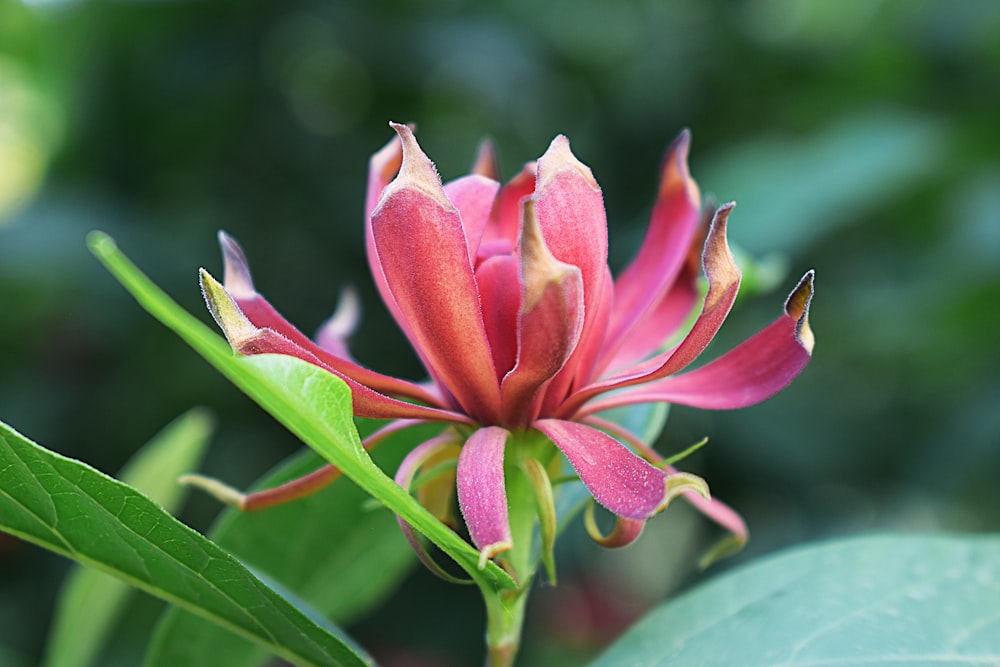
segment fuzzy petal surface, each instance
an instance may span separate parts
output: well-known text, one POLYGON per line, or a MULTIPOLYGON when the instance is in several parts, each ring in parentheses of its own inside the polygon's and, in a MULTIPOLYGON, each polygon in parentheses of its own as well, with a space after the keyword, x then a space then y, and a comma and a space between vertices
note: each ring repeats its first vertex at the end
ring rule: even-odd
POLYGON ((457 483, 459 505, 473 542, 481 552, 484 559, 491 558, 513 547, 509 522, 504 473, 504 451, 509 432, 502 428, 493 426, 479 429, 472 434, 463 446, 458 460, 457 483))

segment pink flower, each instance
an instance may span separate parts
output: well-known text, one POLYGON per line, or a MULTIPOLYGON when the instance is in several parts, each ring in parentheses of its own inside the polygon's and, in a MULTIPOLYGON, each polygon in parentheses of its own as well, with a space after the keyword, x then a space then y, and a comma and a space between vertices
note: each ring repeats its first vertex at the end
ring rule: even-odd
MULTIPOLYGON (((807 363, 814 343, 807 316, 812 293, 812 272, 807 273, 787 299, 782 316, 730 352, 694 370, 686 370, 712 340, 734 303, 741 278, 726 241, 726 224, 733 205, 721 206, 705 229, 699 191, 686 165, 690 135, 684 132, 667 152, 649 230, 636 258, 614 279, 607 265, 607 227, 601 191, 590 170, 573 156, 566 137, 556 137, 542 157, 503 186, 494 178, 491 159, 480 159, 472 174, 444 184, 407 126, 392 124, 399 136, 371 158, 366 210, 366 248, 374 279, 385 303, 424 364, 431 381, 423 384, 387 376, 360 365, 347 353, 346 338, 356 319, 349 308, 331 320, 312 342, 290 324, 254 289, 243 253, 229 236, 220 235, 225 259, 225 293, 209 276, 204 285, 209 306, 235 350, 243 354, 278 353, 296 356, 339 376, 352 388, 355 415, 393 421, 366 444, 417 423, 440 422, 447 426, 438 436, 415 448, 402 463, 395 479, 408 488, 420 468, 457 459, 457 494, 463 518, 484 561, 512 547, 504 469, 513 440, 537 442, 532 452, 560 451, 596 500, 619 518, 615 532, 600 540, 614 546, 635 540, 645 522, 681 491, 722 524, 739 533, 743 523, 727 507, 699 498, 695 492, 707 493, 699 479, 656 464, 658 456, 638 438, 600 416, 604 410, 637 403, 670 402, 711 409, 739 408, 760 402, 787 386, 807 363), (700 267, 707 276, 707 293, 700 297, 700 267)), ((526 471, 545 488, 548 458, 526 471)), ((426 559, 407 525, 406 534, 426 559)), ((423 499, 428 505, 438 502, 429 492, 423 499)))

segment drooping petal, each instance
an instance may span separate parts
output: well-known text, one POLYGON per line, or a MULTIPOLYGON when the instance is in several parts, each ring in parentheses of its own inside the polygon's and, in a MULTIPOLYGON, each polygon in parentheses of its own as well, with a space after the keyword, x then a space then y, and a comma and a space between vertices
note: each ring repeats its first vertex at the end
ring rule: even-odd
POLYGON ((501 188, 494 202, 486 228, 479 246, 477 255, 480 260, 499 254, 510 254, 514 252, 520 231, 520 218, 523 200, 535 191, 537 165, 533 162, 528 162, 521 172, 501 188))
POLYGON ((808 322, 808 312, 813 290, 814 272, 808 271, 786 301, 784 314, 767 327, 724 355, 698 369, 597 399, 583 408, 582 415, 621 405, 650 402, 672 402, 707 409, 733 409, 753 405, 769 398, 788 385, 804 367, 810 358, 814 344, 814 337, 808 322))
POLYGON ((375 372, 347 358, 338 356, 313 342, 290 323, 261 295, 255 290, 245 255, 237 242, 224 232, 219 231, 219 240, 223 253, 225 290, 235 301, 243 315, 258 328, 272 330, 321 361, 323 366, 334 370, 343 377, 348 377, 378 393, 389 395, 402 396, 438 407, 444 407, 439 398, 416 383, 375 372))
POLYGON ((517 359, 517 327, 521 298, 521 290, 518 286, 520 281, 520 263, 514 254, 491 256, 480 263, 475 273, 482 304, 484 325, 488 336, 499 381, 514 367, 517 359))
POLYGON ((479 429, 472 434, 463 446, 458 462, 457 483, 459 506, 473 542, 480 551, 480 569, 485 568, 486 561, 513 547, 509 521, 504 472, 504 451, 509 432, 502 428, 492 426, 479 429))
POLYGON ((578 267, 558 261, 547 249, 534 213, 533 199, 524 202, 523 225, 520 244, 521 256, 521 281, 522 294, 517 337, 518 345, 516 366, 504 377, 501 387, 504 424, 526 427, 535 419, 541 406, 542 392, 547 384, 563 367, 579 341, 584 321, 584 297, 581 273, 578 267))
POLYGON ((449 182, 444 185, 444 191, 448 199, 459 212, 467 242, 470 263, 475 264, 477 251, 483 236, 500 184, 496 181, 477 174, 471 174, 449 182))
POLYGON ((583 424, 555 419, 541 419, 533 425, 554 443, 564 454, 584 484, 599 503, 617 515, 632 519, 645 519, 660 511, 666 498, 666 474, 650 464, 615 439, 598 430, 583 424))
POLYGON ((619 548, 629 545, 639 537, 645 526, 645 519, 633 519, 617 516, 615 525, 611 533, 605 535, 601 533, 594 517, 594 504, 589 504, 584 515, 585 521, 585 527, 590 537, 600 545, 609 548, 619 548))
POLYGON ((565 137, 557 136, 539 161, 535 196, 535 211, 545 243, 555 259, 580 268, 584 294, 584 321, 580 344, 562 370, 553 381, 550 391, 555 395, 564 395, 573 384, 578 368, 589 365, 583 357, 585 352, 594 348, 589 343, 591 337, 603 338, 604 331, 597 326, 600 312, 599 303, 604 298, 607 275, 607 223, 601 191, 591 171, 574 156, 565 137))
POLYGON ((709 281, 709 288, 700 314, 689 333, 674 349, 639 364, 612 378, 592 384, 573 394, 559 410, 559 417, 570 417, 586 402, 595 396, 605 392, 638 384, 648 383, 672 375, 690 364, 710 343, 726 318, 738 292, 741 275, 729 248, 726 236, 726 227, 728 216, 734 205, 729 203, 718 210, 707 238, 703 258, 704 269, 709 281))
MULTIPOLYGON (((431 460, 447 457, 458 458, 461 439, 453 432, 447 430, 444 434, 422 443, 409 452, 400 464, 394 478, 396 483, 404 489, 409 491, 418 470, 431 460)), ((448 573, 432 558, 410 524, 397 515, 397 520, 404 536, 423 564, 433 573, 449 582, 458 583, 470 583, 471 580, 461 579, 448 573)))
POLYGON ((700 192, 688 169, 687 160, 691 134, 685 130, 672 145, 664 158, 658 194, 646 235, 636 257, 615 282, 615 302, 606 343, 607 348, 616 349, 626 337, 632 338, 632 328, 663 300, 684 264, 699 224, 701 201, 700 192))
POLYGON ((447 388, 467 413, 482 421, 493 421, 499 414, 499 388, 480 306, 480 298, 459 213, 448 200, 432 163, 422 151, 408 128, 394 124, 404 146, 404 159, 397 178, 384 190, 381 202, 371 217, 372 229, 379 264, 402 318, 399 323, 428 366, 429 372, 447 388))
POLYGON ((221 328, 234 351, 245 355, 268 354, 280 354, 300 359, 336 375, 346 382, 351 389, 354 413, 358 416, 379 419, 417 419, 463 423, 471 422, 467 416, 456 412, 410 403, 385 396, 328 365, 310 350, 304 348, 274 329, 256 326, 241 310, 235 299, 207 271, 201 269, 201 283, 206 302, 214 318, 221 328))

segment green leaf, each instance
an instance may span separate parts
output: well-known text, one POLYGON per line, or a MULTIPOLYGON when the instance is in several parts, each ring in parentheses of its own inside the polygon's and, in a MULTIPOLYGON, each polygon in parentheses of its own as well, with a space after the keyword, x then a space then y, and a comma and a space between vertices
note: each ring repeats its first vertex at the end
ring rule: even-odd
POLYGON ((803 667, 817 665, 973 665, 1000 664, 1000 538, 955 536, 889 536, 850 539, 791 551, 724 575, 662 606, 631 629, 593 664, 598 667, 665 665, 672 667, 719 665, 803 667))
MULTIPOLYGON (((370 510, 364 507, 369 495, 347 480, 339 480, 321 491, 295 502, 256 512, 226 511, 209 536, 256 571, 278 580, 320 612, 342 625, 356 618, 390 593, 417 561, 391 513, 383 509, 370 510)), ((268 655, 254 645, 218 627, 206 624, 190 613, 172 607, 162 618, 144 664, 148 667, 250 667, 267 663, 268 655)), ((396 434, 372 453, 377 462, 392 469, 419 440, 431 437, 427 427, 419 427, 396 434)), ((318 468, 322 461, 312 450, 304 450, 255 485, 255 489, 269 488, 318 468)))
POLYGON ((235 357, 227 344, 200 321, 182 309, 148 279, 120 252, 111 237, 94 231, 87 239, 91 250, 144 308, 166 326, 174 331, 231 381, 304 442, 340 468, 345 475, 425 535, 464 569, 481 585, 496 589, 515 588, 515 583, 507 573, 490 561, 482 571, 478 569, 478 551, 441 523, 381 470, 363 449, 353 424, 350 390, 339 378, 322 369, 292 357, 275 355, 235 357))
POLYGON ((224 550, 181 523, 136 490, 85 465, 42 448, 0 422, 0 529, 90 566, 112 573, 134 586, 226 626, 296 664, 310 666, 359 665, 367 664, 341 641, 328 633, 257 579, 224 550))
MULTIPOLYGON (((71 572, 63 586, 57 605, 44 663, 48 667, 83 667, 93 664, 111 632, 132 589, 123 581, 103 572, 89 568, 76 568, 71 572)), ((194 409, 179 417, 135 454, 119 475, 121 480, 142 492, 170 513, 176 511, 184 495, 184 488, 175 481, 180 474, 194 470, 199 466, 212 431, 212 420, 204 410, 194 409)))

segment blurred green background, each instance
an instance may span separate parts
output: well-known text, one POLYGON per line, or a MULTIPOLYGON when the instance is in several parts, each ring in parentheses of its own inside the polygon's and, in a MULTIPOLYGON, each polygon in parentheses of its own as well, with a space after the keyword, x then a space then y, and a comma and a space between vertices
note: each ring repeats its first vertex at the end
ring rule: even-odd
MULTIPOLYGON (((361 218, 367 157, 391 137, 388 120, 416 122, 421 143, 447 180, 465 172, 482 135, 494 137, 506 176, 541 154, 555 133, 565 133, 603 186, 610 222, 612 268, 622 267, 641 240, 663 150, 683 126, 693 129, 692 170, 705 192, 739 204, 731 219, 731 238, 747 258, 748 290, 708 355, 725 350, 777 315, 785 295, 806 268, 818 270, 811 322, 818 340, 813 362, 789 390, 761 406, 725 414, 675 408, 659 448, 670 454, 707 435, 711 444, 685 463, 749 520, 752 544, 716 571, 804 541, 882 529, 1000 531, 1000 6, 993 0, 708 1, 696 0, 512 0, 480 5, 459 0, 340 2, 0 0, 0 418, 42 444, 112 473, 165 423, 193 405, 206 405, 218 418, 218 430, 204 470, 243 487, 300 445, 137 306, 84 248, 85 233, 102 228, 173 297, 208 321, 197 285, 197 267, 221 271, 214 233, 223 227, 244 244, 258 286, 288 318, 310 332, 330 314, 343 283, 359 287, 366 315, 353 349, 361 360, 381 370, 419 378, 420 368, 377 299, 364 261, 361 218)), ((692 563, 719 533, 681 506, 652 522, 641 543, 621 553, 596 550, 578 529, 560 544, 561 586, 535 591, 524 664, 573 664, 611 639, 642 610, 700 578, 692 563)), ((477 595, 417 571, 399 594, 353 632, 389 665, 466 664, 480 659, 482 616, 477 595)), ((31 664, 40 654, 65 561, 0 535, 0 646, 31 664)), ((118 641, 135 665, 159 605, 138 600, 118 641)), ((204 497, 192 497, 184 518, 204 531, 219 507, 204 497)))

